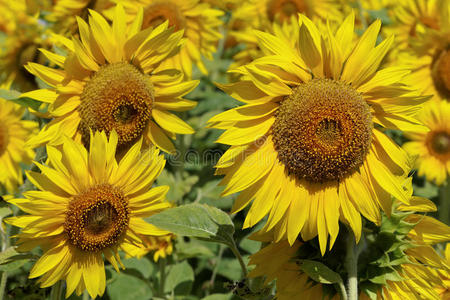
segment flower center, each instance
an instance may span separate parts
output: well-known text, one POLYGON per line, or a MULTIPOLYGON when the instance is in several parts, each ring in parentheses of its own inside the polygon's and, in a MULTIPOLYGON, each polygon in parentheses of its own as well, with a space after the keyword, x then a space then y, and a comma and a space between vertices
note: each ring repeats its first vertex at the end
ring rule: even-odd
POLYGON ((433 81, 437 91, 445 98, 450 97, 450 49, 446 49, 448 50, 441 51, 432 65, 432 75, 433 81))
POLYGON ((148 77, 142 73, 134 66, 128 63, 122 62, 103 66, 87 83, 81 95, 81 102, 79 110, 81 120, 79 128, 85 145, 89 144, 90 130, 97 131, 105 131, 108 133, 114 129, 118 134, 118 142, 119 146, 125 146, 130 144, 139 138, 147 125, 151 115, 152 104, 154 99, 154 91, 153 86, 148 77))
POLYGON ((430 152, 436 156, 440 159, 446 161, 446 160, 450 160, 450 133, 445 131, 433 131, 429 133, 428 134, 426 143, 430 152))
POLYGON ((9 140, 9 137, 7 128, 1 121, 0 124, 0 156, 2 156, 5 152, 7 148, 9 140))
POLYGON ((274 144, 280 160, 286 167, 289 173, 299 178, 314 182, 322 182, 338 180, 353 172, 363 163, 364 159, 370 148, 373 125, 369 107, 360 94, 351 87, 340 82, 327 79, 314 79, 295 88, 292 93, 283 100, 277 113, 272 129, 274 144))
POLYGON ((121 191, 107 184, 103 184, 94 187, 81 194, 74 197, 70 203, 67 211, 64 225, 65 231, 68 235, 70 243, 81 250, 92 252, 99 251, 103 249, 117 244, 122 234, 128 226, 130 213, 128 207, 128 201, 121 191))
POLYGON ((176 4, 168 1, 156 1, 146 7, 144 11, 143 23, 142 27, 145 28, 151 27, 155 27, 163 23, 167 20, 169 21, 169 26, 174 26, 176 31, 185 28, 186 21, 180 10, 176 4))
POLYGON ((268 11, 269 18, 272 22, 276 19, 282 22, 284 21, 288 21, 292 15, 297 15, 298 13, 302 13, 306 14, 308 10, 308 6, 305 0, 272 0, 268 2, 267 12, 268 11))

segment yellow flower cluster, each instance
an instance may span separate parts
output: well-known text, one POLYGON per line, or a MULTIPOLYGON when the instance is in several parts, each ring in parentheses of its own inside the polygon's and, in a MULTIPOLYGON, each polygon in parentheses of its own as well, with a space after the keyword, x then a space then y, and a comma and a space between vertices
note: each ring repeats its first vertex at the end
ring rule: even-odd
POLYGON ((450 227, 432 218, 414 213, 436 211, 432 201, 413 196, 410 174, 413 168, 437 185, 450 186, 450 17, 449 0, 383 0, 361 1, 339 0, 131 0, 0 1, 0 9, 5 12, 0 21, 0 183, 2 194, 17 194, 6 201, 25 212, 7 219, 7 223, 22 229, 16 237, 19 252, 41 247, 43 253, 30 271, 30 278, 39 277, 40 287, 49 287, 63 279, 66 283, 66 297, 87 291, 92 298, 104 295, 106 284, 104 258, 118 271, 123 267, 119 249, 129 257, 141 257, 152 251, 155 262, 177 251, 173 246, 176 236, 143 220, 175 205, 165 198, 170 188, 153 184, 165 167, 165 156, 177 154, 175 137, 196 132, 183 118, 196 107, 197 102, 184 98, 201 83, 217 80, 211 73, 217 56, 229 54, 228 84, 215 82, 215 86, 243 104, 208 117, 205 127, 222 130, 216 142, 229 146, 215 166, 217 175, 222 176, 223 197, 238 193, 230 212, 234 214, 247 208, 242 228, 262 227, 251 237, 268 244, 250 257, 251 277, 265 276, 267 285, 276 278, 276 299, 342 299, 337 288, 329 294, 304 270, 301 250, 316 241, 319 256, 324 260, 338 250, 342 235, 357 244, 372 243, 363 237, 366 223, 382 228, 399 213, 407 232, 397 231, 406 248, 391 255, 402 257, 386 282, 370 281, 379 288, 373 295, 359 293, 361 299, 436 299, 448 297, 449 251, 447 246, 447 262, 432 246, 450 240, 450 227))

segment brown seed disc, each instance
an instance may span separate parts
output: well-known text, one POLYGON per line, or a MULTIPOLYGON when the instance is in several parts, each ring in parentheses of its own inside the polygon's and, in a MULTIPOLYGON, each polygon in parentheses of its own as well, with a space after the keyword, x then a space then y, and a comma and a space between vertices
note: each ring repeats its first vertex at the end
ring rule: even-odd
POLYGON ((298 13, 308 14, 308 9, 309 9, 308 5, 305 0, 270 0, 267 5, 267 11, 269 19, 273 21, 278 17, 281 22, 290 20, 291 16, 297 16, 298 13))
POLYGON ((128 226, 130 213, 128 207, 128 201, 121 191, 107 184, 104 184, 93 187, 82 194, 75 196, 71 201, 66 216, 64 226, 65 231, 71 244, 84 251, 95 252, 116 244, 128 226))
POLYGON ((435 156, 442 161, 450 160, 450 133, 445 131, 432 131, 427 134, 426 140, 426 144, 430 152, 435 156))
POLYGON ((89 144, 90 130, 95 131, 105 131, 108 133, 114 129, 118 134, 118 146, 125 146, 131 144, 141 136, 151 116, 151 111, 154 98, 154 90, 148 76, 142 73, 134 66, 125 62, 121 62, 102 66, 100 69, 86 84, 81 95, 81 103, 79 109, 81 120, 79 128, 82 134, 82 138, 85 145, 89 144))
POLYGON ((444 50, 439 53, 436 59, 432 65, 432 75, 433 81, 437 91, 445 98, 450 98, 450 50, 444 50))
POLYGON ((186 21, 179 8, 176 4, 167 0, 165 1, 155 1, 149 5, 144 9, 143 28, 155 27, 163 23, 167 20, 169 21, 169 27, 174 26, 176 31, 184 29, 186 25, 186 21))
POLYGON ((292 94, 286 97, 282 102, 276 116, 272 131, 275 148, 278 153, 278 158, 286 167, 289 173, 300 179, 305 179, 312 182, 327 182, 341 179, 361 166, 370 147, 373 127, 372 118, 369 107, 360 94, 350 86, 340 82, 327 79, 314 79, 295 88, 292 94))
POLYGON ((4 124, 0 122, 0 156, 3 155, 7 148, 9 140, 8 130, 5 124, 4 124))

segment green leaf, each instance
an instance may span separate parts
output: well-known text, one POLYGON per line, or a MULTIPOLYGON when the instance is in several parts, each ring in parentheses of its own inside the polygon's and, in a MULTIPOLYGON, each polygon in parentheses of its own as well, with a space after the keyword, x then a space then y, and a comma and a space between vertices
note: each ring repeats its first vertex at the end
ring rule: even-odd
POLYGON ((194 239, 190 239, 190 241, 186 242, 181 238, 177 243, 177 249, 176 254, 178 260, 183 260, 189 258, 211 258, 217 255, 210 249, 202 244, 203 242, 199 240, 194 239))
POLYGON ((4 251, 0 253, 0 264, 4 264, 8 262, 11 258, 12 257, 19 254, 15 249, 15 247, 10 247, 4 250, 4 251))
POLYGON ((360 289, 372 300, 377 300, 377 293, 380 288, 380 286, 369 282, 365 282, 360 285, 360 289))
POLYGON ((20 268, 21 267, 26 263, 31 260, 35 260, 38 257, 32 254, 20 253, 15 250, 15 247, 9 247, 4 251, 0 253, 0 271, 13 271, 20 268))
POLYGON ((242 249, 251 254, 254 253, 256 253, 261 247, 261 242, 252 240, 250 240, 247 235, 247 237, 243 239, 242 240, 239 245, 241 249, 242 249))
POLYGON ((146 219, 150 223, 162 229, 168 230, 177 235, 182 236, 187 236, 199 238, 209 241, 221 242, 228 245, 234 243, 232 236, 234 232, 234 226, 229 216, 224 212, 216 208, 202 204, 190 204, 181 206, 166 210, 160 213, 154 215, 146 219))
POLYGON ((131 270, 135 270, 141 274, 143 278, 150 278, 152 274, 156 274, 156 269, 155 264, 150 261, 147 257, 143 257, 141 258, 130 258, 123 261, 123 263, 126 267, 125 271, 131 270))
MULTIPOLYGON (((233 281, 238 281, 238 280, 242 279, 242 270, 239 263, 236 259, 232 258, 222 258, 217 267, 217 273, 233 281)), ((212 270, 212 265, 211 268, 212 270)))
POLYGON ((167 275, 165 285, 165 292, 169 293, 173 292, 178 295, 185 295, 190 293, 194 279, 194 272, 192 268, 187 261, 183 261, 183 262, 173 265, 170 268, 167 275))
POLYGON ((25 97, 21 97, 21 93, 19 91, 13 90, 0 89, 0 98, 2 98, 16 103, 20 105, 25 107, 29 107, 35 110, 38 110, 40 105, 42 103, 38 101, 30 98, 25 97))
POLYGON ((30 108, 34 110, 38 111, 41 104, 41 102, 37 101, 37 100, 25 97, 20 97, 22 98, 13 99, 9 100, 16 103, 24 107, 30 108))
MULTIPOLYGON (((184 172, 182 178, 177 178, 171 173, 165 170, 160 174, 157 180, 158 185, 168 185, 170 188, 166 197, 172 201, 176 203, 180 203, 185 195, 191 191, 192 187, 198 180, 198 176, 191 176, 186 172, 184 172)), ((175 160, 173 156, 169 156, 168 159, 169 162, 175 160)), ((179 164, 180 162, 175 161, 174 164, 176 163, 179 164)))
POLYGON ((19 91, 3 89, 0 89, 0 98, 2 98, 8 100, 16 99, 20 97, 21 93, 19 91))
POLYGON ((7 216, 11 214, 12 214, 12 210, 7 206, 6 205, 4 206, 0 204, 0 219, 2 219, 7 216))
POLYGON ((381 275, 375 276, 369 279, 372 283, 385 285, 387 284, 387 280, 394 281, 400 281, 404 280, 396 271, 390 268, 379 268, 379 269, 382 273, 381 275))
MULTIPOLYGON (((198 197, 200 198, 200 203, 204 203, 222 209, 230 209, 233 203, 235 196, 232 195, 224 197, 221 197, 221 193, 224 191, 224 187, 218 185, 221 180, 219 178, 218 180, 214 180, 206 182, 201 188, 197 188, 197 193, 199 193, 198 197)), ((213 157, 218 152, 211 152, 213 157)), ((220 157, 219 155, 216 156, 220 157)))
POLYGON ((150 288, 146 282, 133 276, 123 273, 115 275, 115 279, 110 282, 107 286, 107 294, 111 300, 134 299, 147 300, 152 298, 152 292, 150 288))
POLYGON ((306 273, 310 278, 317 282, 324 284, 332 284, 339 283, 343 282, 339 274, 335 272, 322 263, 316 261, 303 259, 305 260, 299 260, 299 265, 300 269, 306 273))

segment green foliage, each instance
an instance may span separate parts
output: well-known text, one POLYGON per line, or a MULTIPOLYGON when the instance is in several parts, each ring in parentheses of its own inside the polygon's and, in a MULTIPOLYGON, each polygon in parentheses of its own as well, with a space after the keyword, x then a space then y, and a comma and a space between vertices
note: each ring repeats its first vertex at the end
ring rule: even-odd
POLYGON ((316 261, 303 259, 298 261, 299 268, 304 272, 312 279, 319 283, 326 284, 335 284, 344 283, 340 275, 332 270, 322 263, 316 261))

